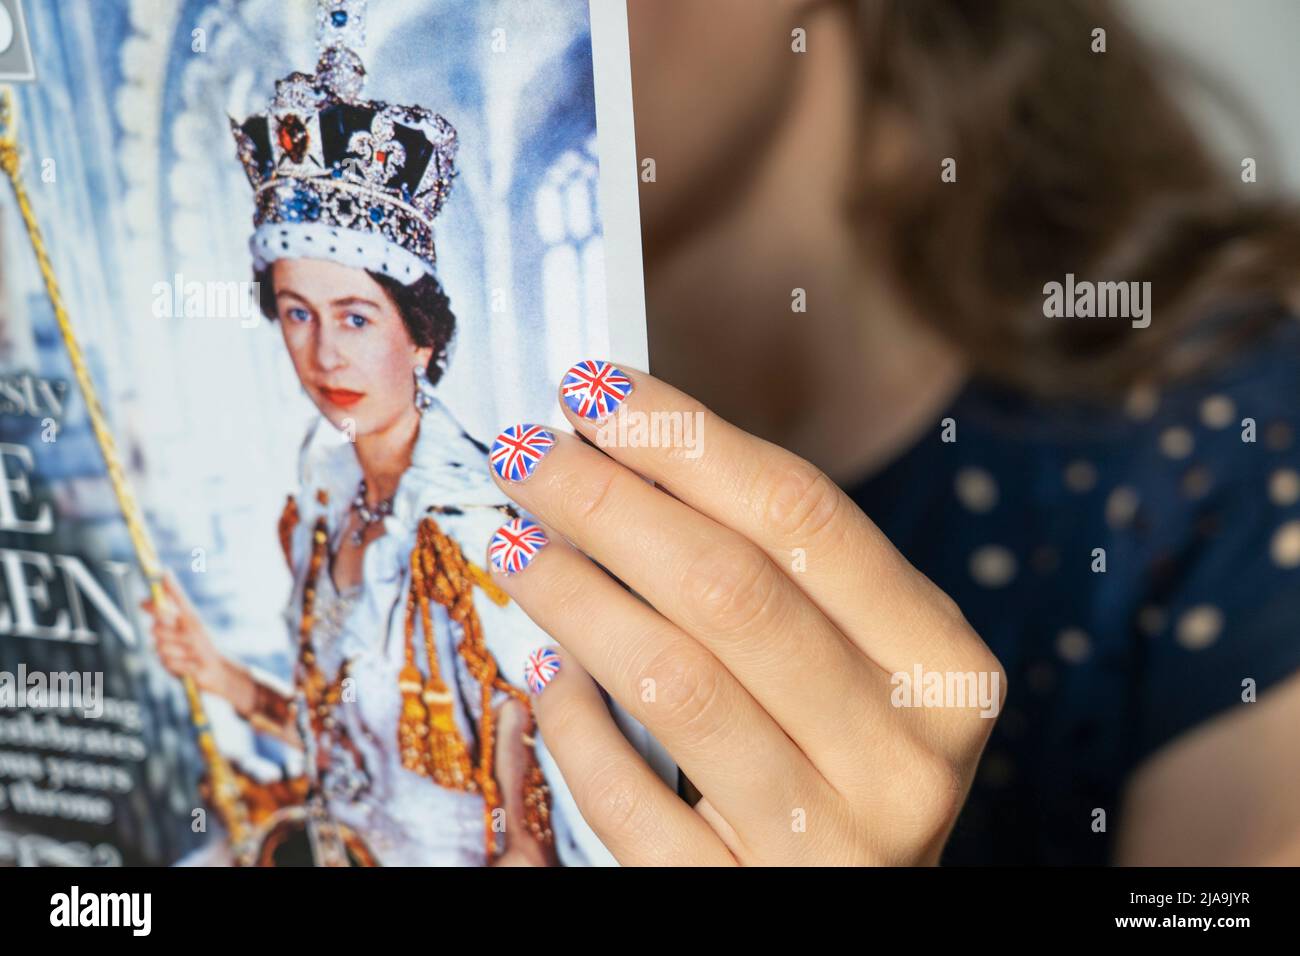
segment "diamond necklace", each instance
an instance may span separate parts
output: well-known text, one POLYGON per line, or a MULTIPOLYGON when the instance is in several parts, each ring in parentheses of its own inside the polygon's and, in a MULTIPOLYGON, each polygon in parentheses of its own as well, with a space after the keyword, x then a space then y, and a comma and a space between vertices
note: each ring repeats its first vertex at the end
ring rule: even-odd
POLYGON ((395 494, 380 501, 373 510, 366 503, 367 484, 363 477, 351 505, 351 510, 356 512, 362 523, 362 527, 352 534, 352 542, 355 546, 359 546, 363 543, 365 531, 372 525, 379 523, 387 516, 392 514, 393 502, 395 494))

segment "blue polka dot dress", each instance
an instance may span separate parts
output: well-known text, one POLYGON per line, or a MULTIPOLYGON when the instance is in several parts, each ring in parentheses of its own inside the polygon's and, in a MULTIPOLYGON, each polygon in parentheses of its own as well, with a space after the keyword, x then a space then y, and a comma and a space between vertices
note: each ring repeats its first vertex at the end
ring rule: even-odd
POLYGON ((928 435, 884 469, 848 490, 908 559, 953 598, 1008 671, 1008 697, 942 861, 949 864, 1096 864, 1110 862, 1124 785, 1143 760, 1196 726, 1250 704, 1245 701, 1300 670, 1300 321, 1285 315, 1271 333, 1210 373, 1163 390, 1139 388, 1114 406, 1047 405, 979 381, 969 382, 928 435), (1096 810, 1105 810, 1106 831, 1095 831, 1096 810))

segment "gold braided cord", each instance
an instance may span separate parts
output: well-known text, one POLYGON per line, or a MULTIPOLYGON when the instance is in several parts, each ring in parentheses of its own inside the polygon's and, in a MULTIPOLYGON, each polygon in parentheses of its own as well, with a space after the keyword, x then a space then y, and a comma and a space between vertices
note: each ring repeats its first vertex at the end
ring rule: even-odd
MULTIPOLYGON (((120 462, 116 447, 67 312, 48 252, 21 178, 21 159, 16 134, 16 106, 10 88, 0 88, 0 165, 8 177, 82 396, 85 402, 95 436, 106 464, 108 477, 124 519, 140 569, 148 583, 155 608, 162 609, 167 603, 161 584, 162 566, 120 462)), ((248 832, 248 821, 236 778, 216 746, 194 679, 187 677, 182 680, 199 749, 205 762, 211 787, 211 799, 239 856, 248 832)))

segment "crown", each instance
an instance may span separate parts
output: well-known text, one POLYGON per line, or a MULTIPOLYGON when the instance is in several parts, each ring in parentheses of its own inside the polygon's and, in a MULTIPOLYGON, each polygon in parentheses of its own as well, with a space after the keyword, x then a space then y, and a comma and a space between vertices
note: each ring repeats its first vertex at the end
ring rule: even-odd
MULTIPOLYGON (((418 106, 402 106, 362 99, 366 72, 358 54, 338 43, 324 47, 313 75, 295 72, 278 81, 267 111, 240 122, 230 121, 239 157, 255 193, 254 235, 250 243, 257 269, 280 258, 299 257, 322 258, 383 273, 406 284, 433 272, 436 260, 433 225, 451 189, 458 143, 456 130, 444 117, 418 106)), ((348 26, 347 1, 321 4, 322 28, 340 30, 348 26)))

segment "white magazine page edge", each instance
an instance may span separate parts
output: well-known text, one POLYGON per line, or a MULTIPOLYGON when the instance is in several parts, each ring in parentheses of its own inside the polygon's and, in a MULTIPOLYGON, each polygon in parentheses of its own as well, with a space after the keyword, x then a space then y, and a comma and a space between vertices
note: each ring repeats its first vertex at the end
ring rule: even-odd
MULTIPOLYGON (((626 0, 589 0, 599 161, 599 187, 605 243, 607 313, 612 354, 609 360, 627 362, 633 367, 649 370, 649 365, 639 205, 639 184, 633 113, 629 33, 626 0)), ((617 725, 669 787, 677 793, 677 766, 665 748, 639 722, 615 702, 611 705, 617 725)))

